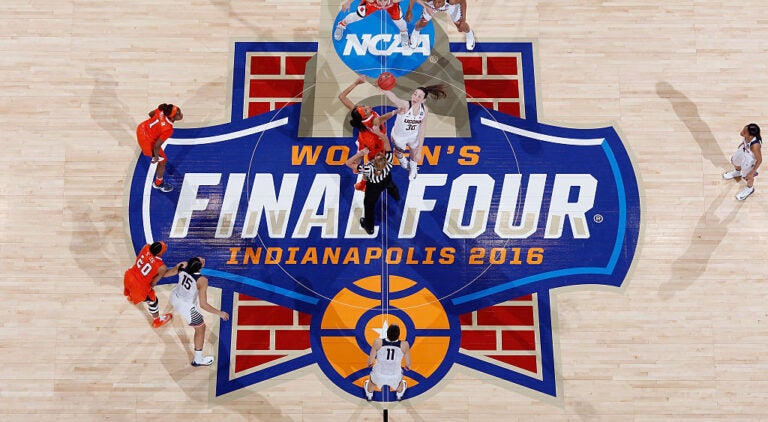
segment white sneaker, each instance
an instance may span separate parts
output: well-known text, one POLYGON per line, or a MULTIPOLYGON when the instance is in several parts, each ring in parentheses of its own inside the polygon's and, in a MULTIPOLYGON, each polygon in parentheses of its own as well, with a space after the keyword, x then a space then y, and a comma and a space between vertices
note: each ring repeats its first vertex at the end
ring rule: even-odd
POLYGON ((736 196, 737 201, 738 200, 743 201, 754 192, 754 187, 746 187, 740 191, 736 196))
POLYGON ((732 170, 732 171, 724 173, 722 174, 723 179, 730 180, 739 177, 741 177, 741 171, 739 170, 732 170))
POLYGON ((334 32, 334 38, 336 41, 340 41, 342 39, 344 31, 345 31, 345 26, 340 24, 338 24, 334 32))
POLYGON ((214 361, 214 357, 212 356, 207 356, 203 358, 202 362, 198 362, 194 360, 190 364, 195 367, 204 366, 211 366, 214 361))
POLYGON ((373 392, 369 392, 368 389, 368 387, 370 382, 371 381, 368 380, 364 381, 364 386, 363 386, 366 397, 366 400, 371 401, 373 397, 373 392))
POLYGON ((410 43, 409 36, 407 31, 404 31, 400 33, 401 48, 406 48, 410 47, 410 43))
POLYGON ((418 32, 414 31, 411 35, 409 39, 409 45, 411 49, 416 49, 418 46, 420 42, 420 35, 418 32))
POLYGON ((405 380, 404 379, 401 381, 403 387, 401 392, 396 392, 396 397, 398 401, 402 400, 402 398, 404 394, 407 389, 407 384, 405 380))
POLYGON ((474 49, 475 45, 475 41, 474 34, 472 30, 470 30, 470 31, 466 33, 466 49, 470 51, 474 49))
POLYGON ((410 180, 415 180, 415 179, 417 176, 418 168, 415 162, 411 162, 410 170, 409 172, 409 176, 410 180))

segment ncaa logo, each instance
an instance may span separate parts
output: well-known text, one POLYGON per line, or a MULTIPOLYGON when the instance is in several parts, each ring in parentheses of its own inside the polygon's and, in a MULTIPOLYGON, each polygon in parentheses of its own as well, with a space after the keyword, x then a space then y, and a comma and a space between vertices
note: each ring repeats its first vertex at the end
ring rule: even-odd
MULTIPOLYGON (((388 71, 397 77, 407 74, 421 66, 430 55, 435 38, 435 31, 431 22, 421 30, 416 48, 410 48, 407 41, 403 47, 400 32, 384 9, 365 16, 362 20, 347 25, 341 40, 333 42, 335 51, 344 64, 356 73, 363 74, 370 77, 377 77, 381 72, 388 71)), ((353 8, 347 12, 343 11, 338 14, 334 23, 334 28, 350 13, 356 13, 353 8)), ((413 29, 412 23, 409 27, 409 34, 413 29)))

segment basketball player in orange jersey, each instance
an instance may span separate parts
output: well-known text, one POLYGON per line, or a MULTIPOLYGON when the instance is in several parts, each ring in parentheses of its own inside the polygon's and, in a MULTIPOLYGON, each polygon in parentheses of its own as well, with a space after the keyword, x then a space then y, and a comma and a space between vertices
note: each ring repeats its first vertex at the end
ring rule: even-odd
POLYGON ((156 242, 144 246, 137 256, 135 264, 124 273, 124 294, 134 305, 142 301, 146 303, 149 312, 153 318, 152 326, 157 329, 172 319, 172 314, 159 315, 159 302, 154 287, 161 278, 176 275, 179 270, 179 265, 168 270, 161 257, 167 249, 167 245, 163 242, 156 242))
MULTIPOLYGON (((385 10, 389 15, 400 32, 400 40, 402 47, 409 47, 407 24, 403 17, 402 9, 399 4, 401 0, 361 0, 357 8, 356 12, 351 13, 341 20, 335 29, 334 34, 334 39, 340 42, 347 25, 361 20, 379 10, 385 10)), ((341 7, 343 11, 348 11, 353 0, 346 0, 341 7)))
MULTIPOLYGON (((371 161, 378 153, 384 151, 384 141, 387 140, 385 122, 396 114, 401 110, 399 108, 380 116, 370 106, 364 105, 357 105, 350 100, 348 96, 354 88, 364 83, 367 78, 363 75, 359 75, 355 81, 338 96, 340 100, 350 111, 351 118, 350 125, 359 130, 357 142, 359 151, 367 147, 368 151, 367 158, 371 161), (379 130, 374 132, 373 127, 379 128, 379 130)), ((357 190, 365 191, 366 179, 363 180, 354 186, 357 190)))
MULTIPOLYGON (((466 20, 466 0, 415 0, 423 9, 422 15, 415 25, 414 31, 410 34, 410 47, 413 49, 417 48, 420 41, 420 32, 434 16, 437 12, 446 12, 454 23, 459 32, 465 33, 465 39, 466 49, 472 51, 475 46, 474 32, 470 28, 466 20)), ((411 4, 414 0, 409 0, 408 7, 405 16, 406 21, 410 21, 412 16, 411 4)))
POLYGON ((167 161, 166 156, 162 148, 163 142, 169 138, 173 132, 173 122, 183 120, 183 114, 180 108, 172 104, 159 104, 156 110, 149 112, 149 118, 137 126, 137 138, 143 154, 152 158, 152 164, 157 163, 155 176, 155 180, 152 187, 163 192, 169 192, 173 190, 173 186, 163 181, 163 177, 167 161))

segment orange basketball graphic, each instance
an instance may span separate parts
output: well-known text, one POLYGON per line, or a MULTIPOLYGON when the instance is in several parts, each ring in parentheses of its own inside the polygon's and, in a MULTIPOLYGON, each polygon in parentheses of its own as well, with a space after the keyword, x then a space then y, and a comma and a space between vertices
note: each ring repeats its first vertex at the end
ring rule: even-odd
MULTIPOLYGON (((359 279, 335 295, 318 322, 319 344, 326 362, 318 362, 325 373, 341 387, 353 394, 362 394, 362 387, 370 372, 367 362, 372 343, 385 332, 388 325, 397 324, 401 329, 400 339, 410 341, 413 366, 410 371, 404 371, 404 378, 415 395, 426 386, 419 386, 426 381, 431 386, 444 376, 451 364, 445 359, 449 352, 458 348, 457 336, 450 333, 458 327, 449 317, 442 305, 432 292, 409 279, 397 276, 389 276, 387 285, 382 288, 382 277, 377 275, 359 279)), ((386 391, 374 393, 374 400, 389 401, 394 399, 394 395, 386 391)))

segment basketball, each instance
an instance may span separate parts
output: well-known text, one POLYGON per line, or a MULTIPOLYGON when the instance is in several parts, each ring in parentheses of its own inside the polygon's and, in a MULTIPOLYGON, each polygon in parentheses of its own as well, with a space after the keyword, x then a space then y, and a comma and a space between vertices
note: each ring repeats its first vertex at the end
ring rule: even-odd
POLYGON ((379 75, 377 83, 379 87, 384 90, 390 90, 395 87, 396 83, 396 78, 392 73, 388 72, 384 72, 379 75))

